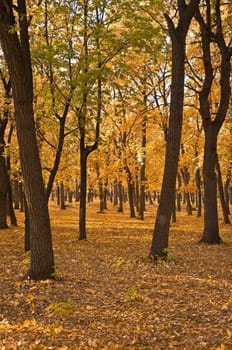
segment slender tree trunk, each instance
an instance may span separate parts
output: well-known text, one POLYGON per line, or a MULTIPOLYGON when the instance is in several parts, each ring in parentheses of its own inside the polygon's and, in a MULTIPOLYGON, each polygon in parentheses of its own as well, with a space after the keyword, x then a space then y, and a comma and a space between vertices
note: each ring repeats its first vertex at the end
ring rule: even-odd
POLYGON ((134 218, 135 216, 134 199, 134 183, 132 179, 132 175, 130 170, 128 166, 126 164, 125 166, 125 170, 127 174, 127 180, 128 196, 129 202, 130 214, 130 218, 134 218))
POLYGON ((224 221, 225 224, 230 224, 230 221, 226 204, 226 200, 225 199, 223 187, 222 178, 221 172, 220 165, 218 158, 218 156, 217 155, 216 164, 217 180, 218 186, 218 190, 221 204, 224 221))
POLYGON ((99 192, 99 199, 100 201, 99 206, 100 204, 99 211, 101 213, 103 213, 105 208, 104 207, 104 194, 102 181, 99 180, 98 184, 99 192))
POLYGON ((17 226, 17 220, 13 206, 12 190, 11 185, 10 177, 8 175, 8 205, 10 220, 12 226, 17 226))
POLYGON ((60 209, 64 210, 65 208, 66 210, 65 201, 65 191, 63 181, 61 181, 59 188, 60 186, 59 194, 60 192, 60 209))
POLYGON ((172 222, 175 223, 176 223, 177 219, 176 218, 176 202, 174 199, 174 202, 172 214, 172 222))
MULTIPOLYGON (((147 122, 147 118, 145 115, 142 122, 142 140, 141 144, 142 148, 142 162, 140 170, 140 197, 139 212, 139 216, 138 214, 139 219, 144 220, 145 202, 145 191, 146 171, 146 153, 145 149, 146 145, 146 134, 147 122)), ((147 100, 146 102, 147 98, 145 94, 144 96, 144 104, 146 109, 147 100)))
POLYGON ((198 167, 196 171, 195 177, 196 181, 197 191, 197 217, 201 217, 202 215, 202 203, 201 186, 201 181, 200 168, 198 167))
POLYGON ((229 173, 228 172, 227 176, 224 186, 225 199, 227 211, 227 214, 230 215, 230 208, 229 206, 230 202, 229 189, 231 178, 231 174, 229 173))
MULTIPOLYGON (((192 207, 191 203, 190 194, 188 190, 187 192, 185 192, 186 209, 186 211, 188 215, 192 215, 192 207)), ((186 187, 189 183, 190 179, 190 175, 187 167, 185 167, 181 169, 181 172, 184 184, 186 187)))
POLYGON ((113 204, 114 206, 118 206, 118 183, 116 178, 113 185, 114 190, 113 191, 113 204))
POLYGON ((176 211, 181 212, 181 189, 182 181, 180 173, 178 171, 177 177, 178 185, 178 189, 176 195, 176 211))
POLYGON ((19 191, 19 183, 18 179, 14 179, 16 180, 13 180, 13 197, 14 205, 14 209, 18 209, 20 208, 19 191))
POLYGON ((7 123, 7 119, 0 119, 0 228, 3 229, 8 228, 7 221, 7 198, 9 179, 7 171, 6 160, 4 153, 5 149, 4 135, 7 123))
POLYGON ((118 197, 119 199, 118 203, 118 207, 117 211, 119 212, 123 212, 123 186, 121 181, 119 181, 118 184, 118 197))
POLYGON ((79 215, 79 240, 86 240, 86 205, 87 185, 87 155, 86 153, 83 149, 80 155, 80 179, 81 189, 80 196, 79 215))

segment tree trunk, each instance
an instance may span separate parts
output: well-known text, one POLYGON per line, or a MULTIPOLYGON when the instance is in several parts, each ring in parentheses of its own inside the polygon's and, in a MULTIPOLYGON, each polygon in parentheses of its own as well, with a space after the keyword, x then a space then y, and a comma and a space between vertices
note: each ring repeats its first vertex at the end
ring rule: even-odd
POLYGON ((13 179, 13 197, 14 205, 14 209, 18 209, 20 208, 19 187, 19 182, 16 178, 14 181, 13 179))
MULTIPOLYGON (((142 161, 140 169, 140 193, 139 202, 140 200, 139 209, 139 216, 138 214, 139 219, 144 220, 145 202, 145 191, 146 171, 146 153, 145 149, 146 145, 146 134, 147 122, 147 118, 145 115, 142 121, 142 140, 141 144, 142 148, 142 161)), ((144 105, 146 109, 147 101, 147 97, 144 93, 144 105)))
POLYGON ((104 193, 102 181, 99 180, 98 184, 99 192, 99 201, 100 199, 99 208, 99 212, 102 213, 103 213, 105 208, 104 205, 104 193))
POLYGON ((4 135, 7 123, 7 119, 0 119, 0 228, 3 229, 8 228, 7 221, 7 197, 9 180, 7 171, 6 160, 4 153, 5 149, 4 135))
POLYGON ((118 183, 116 178, 113 185, 113 204, 114 206, 118 206, 118 183))
POLYGON ((30 222, 28 208, 26 201, 26 198, 24 194, 24 200, 25 216, 25 227, 24 244, 24 248, 25 252, 30 251, 31 248, 30 243, 30 226, 30 222))
POLYGON ((193 0, 188 5, 178 2, 178 7, 180 19, 176 29, 170 17, 166 16, 166 18, 169 28, 169 32, 172 42, 172 79, 171 92, 170 113, 169 126, 166 147, 166 151, 163 180, 160 199, 153 233, 153 237, 149 256, 156 260, 158 257, 165 258, 167 257, 170 220, 173 208, 175 197, 176 178, 177 174, 179 152, 182 127, 184 90, 184 72, 185 50, 185 41, 190 22, 198 5, 199 1, 193 0))
POLYGON ((79 240, 86 240, 86 205, 87 185, 87 156, 86 151, 82 150, 81 148, 80 159, 80 196, 79 217, 79 240))
MULTIPOLYGON (((187 184, 188 185, 190 180, 190 176, 188 168, 186 166, 181 169, 181 172, 184 184, 187 188, 187 184)), ((188 215, 192 215, 192 207, 191 203, 190 194, 188 190, 187 192, 185 192, 186 209, 186 211, 188 215)))
POLYGON ((123 212, 123 186, 121 181, 119 181, 118 184, 118 199, 119 199, 118 203, 118 207, 117 211, 119 212, 123 212))
POLYGON ((11 1, 0 2, 0 39, 5 58, 7 63, 11 82, 14 102, 16 127, 21 165, 25 188, 25 192, 32 229, 31 232, 31 254, 30 269, 27 277, 35 280, 52 278, 54 270, 54 262, 50 224, 48 209, 43 182, 42 172, 36 139, 33 109, 33 88, 28 31, 28 26, 25 0, 18 0, 18 10, 20 30, 18 34, 16 30, 12 31, 11 29, 16 27, 16 20, 15 20, 11 1))
POLYGON ((202 215, 202 204, 201 187, 201 181, 200 168, 198 167, 196 171, 195 178, 197 189, 197 199, 196 197, 197 205, 197 217, 201 217, 202 215))
POLYGON ((60 187, 60 209, 64 210, 65 208, 66 210, 65 201, 65 194, 64 185, 62 181, 61 180, 60 187))
POLYGON ((9 212, 10 220, 12 226, 17 226, 17 220, 13 206, 13 202, 12 193, 11 183, 9 175, 8 176, 8 208, 9 212))
POLYGON ((229 174, 228 172, 227 176, 224 186, 225 199, 227 211, 228 215, 230 215, 230 208, 229 206, 230 202, 229 189, 231 178, 230 172, 229 174))
POLYGON ((223 187, 222 178, 221 172, 220 165, 218 158, 218 156, 217 155, 216 164, 217 177, 218 189, 219 195, 222 209, 224 221, 225 224, 230 224, 230 221, 226 204, 226 200, 225 199, 223 187))
POLYGON ((204 228, 203 235, 200 242, 211 244, 219 244, 221 240, 219 233, 217 203, 217 185, 215 169, 217 158, 217 137, 226 116, 230 100, 231 88, 230 76, 231 74, 231 63, 230 63, 232 52, 230 46, 227 46, 224 37, 221 12, 220 7, 220 1, 217 0, 214 5, 214 12, 215 26, 212 24, 213 16, 211 16, 212 10, 211 2, 208 0, 206 3, 206 17, 198 10, 196 13, 196 18, 200 26, 203 53, 204 73, 204 80, 202 88, 199 94, 200 112, 202 119, 205 136, 203 173, 204 193, 204 228), (220 92, 217 103, 218 108, 213 118, 211 115, 211 92, 214 80, 217 75, 212 62, 212 58, 215 53, 214 49, 211 53, 211 42, 217 43, 220 54, 220 70, 218 69, 220 76, 220 92), (211 35, 213 28, 215 28, 215 32, 211 35))
POLYGON ((217 244, 221 242, 221 239, 219 235, 218 217, 217 202, 217 194, 216 177, 215 168, 217 155, 216 151, 217 145, 217 134, 213 128, 209 126, 209 128, 205 129, 205 139, 204 154, 203 173, 204 195, 204 228, 203 235, 199 243, 217 244))
POLYGON ((172 222, 175 223, 176 223, 177 219, 176 218, 176 202, 174 199, 174 202, 172 214, 172 222))

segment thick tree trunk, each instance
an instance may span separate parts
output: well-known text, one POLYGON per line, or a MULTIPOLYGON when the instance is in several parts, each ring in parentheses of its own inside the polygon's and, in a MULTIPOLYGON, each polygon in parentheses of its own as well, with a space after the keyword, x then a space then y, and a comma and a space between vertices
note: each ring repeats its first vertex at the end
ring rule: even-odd
POLYGON ((205 136, 204 157, 203 173, 204 191, 204 228, 203 235, 200 241, 210 244, 217 244, 221 242, 218 224, 217 197, 217 185, 215 169, 217 158, 217 137, 226 116, 229 104, 231 91, 231 63, 230 63, 232 54, 231 47, 226 45, 224 37, 220 5, 220 1, 217 0, 214 5, 215 25, 215 31, 212 36, 211 31, 213 27, 211 19, 212 8, 210 0, 206 2, 206 10, 207 16, 204 17, 199 10, 196 14, 196 18, 200 26, 203 52, 204 74, 204 80, 202 88, 199 95, 200 107, 200 112, 202 119, 205 136), (211 115, 211 92, 214 79, 217 75, 212 61, 215 51, 211 51, 211 42, 217 43, 220 54, 220 78, 220 93, 218 96, 218 108, 214 116, 211 115))
POLYGON ((171 34, 173 38, 172 55, 172 85, 169 128, 168 133, 168 139, 166 145, 166 152, 164 172, 161 193, 155 224, 150 254, 151 258, 163 257, 165 258, 167 254, 169 230, 171 214, 172 214, 175 197, 176 178, 177 174, 179 150, 182 125, 183 104, 184 88, 184 68, 185 46, 184 38, 180 35, 171 34))
POLYGON ((204 228, 203 235, 200 242, 211 244, 217 244, 221 242, 221 239, 219 235, 218 217, 217 202, 217 188, 216 184, 217 182, 215 170, 217 155, 216 151, 217 147, 217 133, 213 127, 210 125, 205 131, 204 161, 203 164, 203 173, 204 195, 204 228))
POLYGON ((176 28, 170 17, 166 16, 169 29, 169 33, 172 41, 172 77, 171 92, 170 113, 168 133, 166 147, 166 152, 163 179, 159 207, 157 213, 150 252, 150 257, 156 260, 159 257, 166 258, 167 256, 170 220, 173 208, 175 197, 176 178, 177 174, 179 152, 182 127, 183 111, 184 87, 184 73, 185 51, 185 41, 188 29, 192 18, 199 4, 199 0, 191 0, 187 6, 184 2, 178 2, 179 17, 179 22, 176 28))
POLYGON ((5 58, 7 63, 11 82, 14 102, 16 127, 22 172, 31 225, 31 254, 30 269, 27 277, 35 280, 52 278, 54 270, 54 262, 50 224, 48 209, 43 182, 42 172, 36 138, 33 111, 33 86, 29 44, 27 16, 26 15, 26 5, 24 0, 18 0, 18 9, 20 31, 12 30, 15 26, 16 21, 14 15, 11 1, 0 2, 0 39, 5 58))

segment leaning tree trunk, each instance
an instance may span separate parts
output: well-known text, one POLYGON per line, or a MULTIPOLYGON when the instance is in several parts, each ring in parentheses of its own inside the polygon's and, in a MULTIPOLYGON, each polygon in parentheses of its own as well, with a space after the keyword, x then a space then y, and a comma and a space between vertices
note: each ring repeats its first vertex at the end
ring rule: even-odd
POLYGON ((171 91, 170 114, 168 134, 166 146, 166 151, 164 171, 160 201, 157 213, 150 252, 150 257, 157 259, 158 257, 165 258, 167 257, 167 253, 170 221, 174 203, 177 171, 182 126, 183 112, 184 86, 185 41, 187 33, 191 20, 200 0, 193 0, 187 5, 182 2, 178 2, 178 6, 180 18, 176 29, 170 17, 166 16, 166 18, 169 28, 169 32, 172 42, 172 80, 171 91))
POLYGON ((30 269, 27 277, 35 280, 52 278, 54 270, 54 261, 51 234, 50 223, 46 198, 39 155, 36 138, 33 110, 33 86, 28 31, 28 26, 25 0, 17 0, 18 21, 14 17, 12 1, 7 1, 0 1, 0 41, 8 67, 12 88, 15 111, 16 128, 18 140, 21 165, 26 197, 31 224, 31 254, 30 269), (20 32, 17 32, 18 23, 20 28, 20 32))

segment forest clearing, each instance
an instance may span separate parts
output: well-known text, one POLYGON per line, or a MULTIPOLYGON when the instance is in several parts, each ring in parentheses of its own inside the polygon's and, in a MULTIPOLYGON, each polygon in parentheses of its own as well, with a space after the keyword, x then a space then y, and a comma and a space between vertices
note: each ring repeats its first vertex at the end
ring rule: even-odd
POLYGON ((0 231, 0 265, 1 287, 0 320, 0 346, 1 350, 20 349, 129 349, 196 350, 200 349, 225 350, 232 349, 232 238, 231 225, 225 225, 220 219, 219 224, 223 244, 217 245, 196 244, 202 235, 203 219, 195 216, 187 216, 184 210, 177 215, 177 222, 171 224, 169 258, 166 262, 151 263, 147 258, 152 237, 155 215, 155 205, 147 205, 144 221, 129 218, 129 209, 126 205, 124 213, 120 213, 112 206, 102 214, 98 213, 98 202, 88 204, 87 217, 88 241, 78 241, 78 210, 75 204, 68 205, 65 211, 50 203, 50 210, 57 277, 57 281, 52 280, 32 281, 22 279, 29 265, 29 256, 24 253, 24 213, 17 213, 19 226, 0 231))

